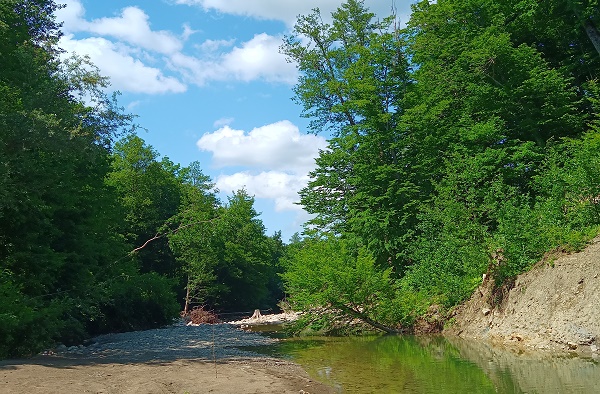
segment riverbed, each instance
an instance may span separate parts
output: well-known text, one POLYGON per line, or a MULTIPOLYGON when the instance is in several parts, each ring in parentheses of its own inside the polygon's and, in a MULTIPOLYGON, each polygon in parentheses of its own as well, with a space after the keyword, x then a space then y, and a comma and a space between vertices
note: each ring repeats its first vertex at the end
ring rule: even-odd
POLYGON ((309 393, 313 394, 330 393, 382 394, 403 393, 597 393, 600 380, 600 359, 546 351, 528 351, 489 346, 485 342, 442 336, 393 336, 283 338, 278 326, 269 325, 252 327, 263 334, 242 331, 226 324, 193 327, 181 325, 152 330, 101 336, 84 346, 60 347, 28 360, 7 360, 0 362, 0 392, 17 394, 34 393, 195 393, 309 393))

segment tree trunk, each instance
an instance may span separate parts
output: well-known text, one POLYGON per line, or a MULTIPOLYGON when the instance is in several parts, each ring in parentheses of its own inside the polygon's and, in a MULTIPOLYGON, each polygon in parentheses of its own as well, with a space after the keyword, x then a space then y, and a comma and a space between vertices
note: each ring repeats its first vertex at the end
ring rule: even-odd
POLYGON ((404 331, 386 326, 371 319, 365 314, 345 305, 338 305, 339 309, 348 314, 352 316, 361 320, 367 324, 373 327, 383 331, 389 334, 400 334, 404 333, 404 331))
POLYGON ((591 20, 586 20, 583 24, 586 32, 590 40, 594 46, 599 55, 600 55, 600 34, 597 29, 596 27, 591 20))
POLYGON ((186 317, 189 311, 190 303, 190 284, 189 275, 188 278, 186 289, 185 304, 183 313, 186 317))

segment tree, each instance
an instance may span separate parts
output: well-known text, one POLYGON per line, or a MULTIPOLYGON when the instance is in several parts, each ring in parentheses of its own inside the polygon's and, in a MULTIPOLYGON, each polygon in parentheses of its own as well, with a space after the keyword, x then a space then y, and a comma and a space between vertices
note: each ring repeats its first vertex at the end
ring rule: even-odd
POLYGON ((84 337, 91 321, 101 317, 97 307, 105 293, 100 289, 114 262, 126 248, 113 231, 118 220, 112 192, 103 182, 110 167, 106 143, 130 124, 131 117, 123 113, 97 89, 104 81, 94 70, 80 68, 75 64, 68 67, 59 59, 56 44, 61 36, 52 14, 58 6, 52 1, 41 0, 33 1, 8 0, 0 3, 0 47, 2 72, 0 76, 0 187, 0 270, 2 279, 0 301, 0 357, 30 354, 58 339, 71 343, 84 337), (86 105, 77 98, 88 93, 104 105, 95 107, 86 105), (88 84, 76 83, 86 79, 88 84))
POLYGON ((181 178, 183 182, 183 199, 177 215, 169 221, 172 229, 169 235, 169 246, 180 263, 185 287, 185 302, 183 311, 186 315, 193 304, 202 305, 209 299, 215 295, 214 283, 216 279, 214 271, 218 263, 215 247, 216 229, 216 222, 219 218, 219 201, 212 191, 214 186, 209 177, 203 174, 199 162, 194 162, 182 170, 181 178))
MULTIPOLYGON (((467 298, 488 269, 499 285, 528 267, 548 250, 562 244, 581 245, 597 223, 596 208, 589 202, 595 190, 591 166, 581 164, 572 147, 577 146, 594 162, 598 119, 597 54, 593 44, 599 9, 590 1, 524 1, 441 0, 417 2, 406 30, 393 29, 393 18, 376 22, 360 1, 347 1, 333 15, 332 25, 323 23, 318 10, 299 18, 293 36, 287 37, 281 51, 298 64, 301 75, 295 91, 305 116, 312 118, 311 131, 331 130, 328 149, 321 152, 307 187, 301 191, 301 202, 314 217, 306 231, 315 237, 333 233, 336 241, 355 245, 352 256, 363 247, 374 256, 379 276, 391 268, 392 291, 388 301, 395 304, 397 321, 409 322, 433 303, 449 308, 467 298), (575 171, 573 163, 578 162, 583 171, 575 171)), ((340 289, 333 276, 315 268, 309 258, 299 257, 292 276, 286 276, 287 284, 302 283, 321 295, 340 289), (327 280, 308 274, 314 269, 327 280)), ((300 287, 291 286, 292 298, 310 299, 300 287)), ((332 295, 333 299, 350 299, 343 292, 332 295)))
POLYGON ((181 182, 178 177, 181 169, 166 157, 159 161, 159 154, 139 137, 133 134, 127 136, 116 143, 113 150, 113 170, 107 179, 107 183, 117 191, 120 199, 125 219, 125 227, 120 230, 132 249, 144 245, 137 253, 141 263, 142 272, 155 272, 175 278, 178 266, 168 246, 167 237, 155 237, 163 232, 162 228, 168 220, 178 212, 182 197, 181 182), (153 242, 145 243, 152 238, 153 242))
POLYGON ((390 332, 397 332, 397 320, 393 319, 394 313, 391 311, 395 297, 395 282, 391 277, 391 268, 384 270, 378 268, 372 255, 364 248, 356 248, 349 242, 333 237, 306 239, 289 251, 284 260, 285 270, 283 277, 293 307, 305 311, 323 313, 340 313, 353 318, 358 318, 375 328, 390 332))
POLYGON ((228 198, 228 202, 221 211, 216 230, 217 237, 216 242, 217 258, 218 264, 215 268, 214 273, 216 277, 215 283, 217 290, 215 297, 211 300, 213 305, 226 310, 250 310, 262 305, 268 296, 268 291, 270 255, 268 240, 265 234, 265 229, 254 208, 254 198, 248 195, 245 190, 240 190, 228 198))
MULTIPOLYGON (((520 212, 531 210, 536 200, 535 178, 544 170, 549 144, 562 138, 580 136, 585 129, 583 108, 572 78, 556 67, 535 48, 515 40, 511 24, 514 17, 503 2, 461 1, 446 0, 437 3, 421 2, 416 6, 409 25, 412 59, 418 67, 414 74, 415 88, 407 98, 414 104, 405 112, 403 122, 426 142, 418 148, 431 164, 432 196, 430 205, 425 207, 420 220, 428 223, 433 220, 435 233, 424 232, 419 245, 431 245, 431 237, 466 240, 470 238, 470 256, 480 255, 481 250, 503 248, 492 240, 497 231, 505 231, 505 208, 511 206, 519 207, 520 212), (472 234, 460 233, 469 228, 473 230, 472 234), (464 221, 456 226, 456 217, 464 221), (455 216, 445 218, 441 212, 455 216), (472 227, 474 221, 480 229, 472 227)), ((474 269, 468 268, 470 278, 475 278, 482 264, 470 257, 474 269)), ((422 251, 413 256, 418 261, 429 252, 422 251)))
POLYGON ((403 97, 411 83, 407 58, 404 53, 405 39, 396 28, 394 16, 378 21, 365 7, 362 1, 350 0, 341 5, 332 15, 334 22, 330 25, 323 23, 318 8, 311 15, 299 17, 292 36, 287 36, 281 51, 298 65, 301 76, 295 88, 296 99, 303 107, 303 116, 311 118, 311 131, 318 132, 329 130, 333 132, 328 149, 322 152, 317 160, 317 169, 311 173, 311 182, 301 193, 301 202, 307 211, 317 216, 310 223, 319 229, 340 234, 352 234, 360 238, 375 255, 380 264, 391 264, 401 269, 403 246, 411 237, 410 229, 416 211, 413 203, 420 192, 419 181, 405 155, 410 144, 405 135, 396 132, 403 109, 403 97))

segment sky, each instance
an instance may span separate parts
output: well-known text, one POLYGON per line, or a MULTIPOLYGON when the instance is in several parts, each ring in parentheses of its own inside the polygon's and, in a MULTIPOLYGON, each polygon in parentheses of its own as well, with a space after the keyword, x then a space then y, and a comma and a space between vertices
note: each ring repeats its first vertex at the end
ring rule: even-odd
MULTIPOLYGON (((69 54, 87 55, 111 83, 108 93, 120 91, 119 104, 137 116, 136 122, 145 129, 137 134, 162 155, 183 166, 198 160, 205 174, 215 182, 223 202, 235 191, 244 188, 255 197, 255 206, 269 236, 280 230, 285 242, 296 232, 301 232, 308 215, 298 204, 298 191, 306 185, 320 150, 327 148, 327 135, 306 134, 309 119, 301 118, 301 107, 292 101, 292 89, 298 77, 295 64, 289 63, 279 51, 283 36, 290 33, 298 15, 308 14, 317 6, 326 21, 342 0, 56 0, 67 6, 56 13, 57 21, 63 22, 63 37, 58 45, 69 54)), ((411 0, 365 0, 365 5, 379 17, 389 16, 393 5, 402 23, 407 22, 411 0)))

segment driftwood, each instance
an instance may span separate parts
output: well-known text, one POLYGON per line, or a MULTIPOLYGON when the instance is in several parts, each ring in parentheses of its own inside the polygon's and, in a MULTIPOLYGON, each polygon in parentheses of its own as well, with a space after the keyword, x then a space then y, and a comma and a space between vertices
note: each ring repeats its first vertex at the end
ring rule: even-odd
POLYGON ((258 320, 259 319, 262 317, 261 313, 259 309, 255 309, 253 314, 250 319, 258 320))

